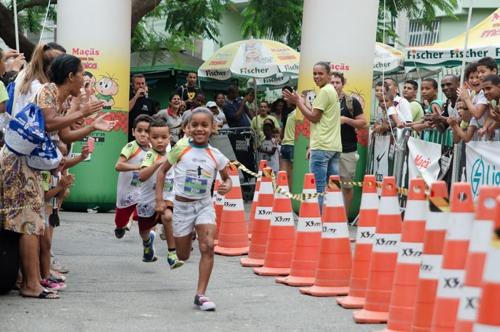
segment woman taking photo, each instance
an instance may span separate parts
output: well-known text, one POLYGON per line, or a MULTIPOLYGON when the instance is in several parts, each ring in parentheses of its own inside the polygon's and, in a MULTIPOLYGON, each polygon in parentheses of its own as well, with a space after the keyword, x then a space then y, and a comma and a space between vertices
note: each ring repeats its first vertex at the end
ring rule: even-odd
MULTIPOLYGON (((23 278, 20 288, 20 294, 25 297, 46 298, 50 299, 59 298, 57 293, 48 291, 40 285, 39 244, 39 236, 43 235, 45 226, 44 209, 44 195, 41 172, 28 167, 27 156, 20 156, 14 153, 5 146, 0 153, 0 167, 3 172, 0 177, 1 200, 7 212, 3 214, 4 228, 11 231, 21 234, 19 243, 20 247, 21 267, 23 278)), ((45 129, 56 144, 59 139, 66 143, 70 143, 86 136, 95 130, 109 131, 115 126, 115 121, 105 121, 102 116, 94 120, 91 125, 71 132, 70 125, 95 113, 102 109, 102 102, 83 103, 80 94, 83 83, 83 68, 80 60, 74 56, 63 54, 56 58, 51 65, 47 76, 52 83, 43 85, 36 95, 35 101, 42 110, 45 120, 45 129), (65 109, 63 105, 70 96, 74 97, 69 108, 65 109)))

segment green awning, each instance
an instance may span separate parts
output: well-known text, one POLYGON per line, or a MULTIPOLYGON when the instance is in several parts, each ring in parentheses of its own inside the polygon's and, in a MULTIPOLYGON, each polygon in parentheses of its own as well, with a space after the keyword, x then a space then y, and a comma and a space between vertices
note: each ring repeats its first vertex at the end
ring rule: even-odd
POLYGON ((131 73, 141 73, 145 74, 150 73, 158 73, 172 70, 185 71, 194 71, 196 72, 203 62, 203 60, 199 58, 181 52, 173 53, 167 50, 159 50, 155 51, 142 51, 131 53, 131 73))

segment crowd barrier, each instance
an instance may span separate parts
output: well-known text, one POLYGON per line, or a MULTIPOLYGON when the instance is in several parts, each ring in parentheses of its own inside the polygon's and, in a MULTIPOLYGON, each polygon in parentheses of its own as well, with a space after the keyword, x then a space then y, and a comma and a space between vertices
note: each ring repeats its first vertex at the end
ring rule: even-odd
MULTIPOLYGON (((379 134, 370 129, 366 174, 374 174, 379 183, 386 176, 395 176, 398 188, 408 188, 410 178, 417 176, 425 179, 428 185, 433 181, 442 180, 446 182, 449 190, 452 183, 462 181, 470 182, 476 189, 480 185, 499 185, 500 175, 496 176, 496 168, 500 169, 498 163, 494 161, 487 165, 488 156, 483 156, 481 149, 485 146, 495 146, 500 139, 500 135, 496 135, 493 139, 487 140, 476 134, 470 142, 476 143, 479 154, 481 158, 479 162, 474 163, 472 169, 467 169, 467 160, 466 145, 462 142, 454 143, 451 128, 444 131, 436 129, 429 129, 417 132, 410 128, 396 129, 391 132, 379 134), (483 144, 478 142, 490 142, 483 144), (495 181, 498 176, 499 181, 495 181)), ((401 206, 404 206, 405 195, 400 195, 401 206)), ((477 190, 474 190, 474 196, 477 196, 477 190)))

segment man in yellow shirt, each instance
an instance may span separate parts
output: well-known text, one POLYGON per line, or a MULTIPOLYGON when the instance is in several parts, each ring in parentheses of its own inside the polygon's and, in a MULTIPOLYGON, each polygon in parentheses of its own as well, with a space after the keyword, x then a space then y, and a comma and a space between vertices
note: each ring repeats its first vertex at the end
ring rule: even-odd
MULTIPOLYGON (((339 174, 339 161, 342 148, 340 128, 340 106, 338 96, 336 91, 330 83, 330 65, 325 62, 317 62, 313 68, 313 77, 316 84, 320 89, 319 93, 314 100, 311 108, 306 105, 304 98, 300 96, 295 92, 291 93, 287 91, 283 92, 285 99, 289 99, 296 104, 301 113, 311 122, 310 147, 310 171, 315 175, 317 192, 319 193, 324 192, 329 176, 339 174)), ((320 195, 319 201, 321 208, 323 199, 320 195)))
POLYGON ((257 134, 257 138, 258 144, 265 138, 263 130, 263 125, 266 119, 270 119, 273 123, 275 128, 280 128, 279 122, 274 116, 270 115, 270 107, 268 101, 263 100, 259 104, 258 114, 252 119, 251 124, 251 128, 255 130, 257 134))

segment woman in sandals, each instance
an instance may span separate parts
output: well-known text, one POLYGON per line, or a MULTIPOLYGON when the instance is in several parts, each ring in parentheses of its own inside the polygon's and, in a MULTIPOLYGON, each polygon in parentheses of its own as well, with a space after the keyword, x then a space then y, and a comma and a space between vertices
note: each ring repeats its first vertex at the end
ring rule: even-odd
MULTIPOLYGON (((19 243, 20 247, 21 267, 23 278, 20 289, 20 295, 27 297, 44 298, 51 299, 58 298, 58 294, 47 290, 40 285, 39 246, 39 237, 43 234, 45 225, 43 200, 44 196, 41 173, 29 167, 26 156, 19 156, 4 146, 0 153, 0 168, 4 171, 0 174, 1 198, 3 206, 7 211, 0 217, 3 221, 5 229, 21 234, 19 243)), ((73 56, 64 54, 57 57, 52 63, 48 72, 48 79, 54 83, 44 84, 36 94, 35 101, 42 110, 45 118, 45 129, 56 144, 58 140, 68 144, 83 138, 95 130, 108 131, 114 127, 115 122, 107 121, 100 117, 94 120, 92 124, 81 129, 72 131, 70 125, 99 111, 103 107, 101 102, 84 103, 80 95, 80 91, 83 86, 83 67, 80 60, 73 56), (70 95, 74 97, 69 110, 64 113, 63 104, 70 95)))

